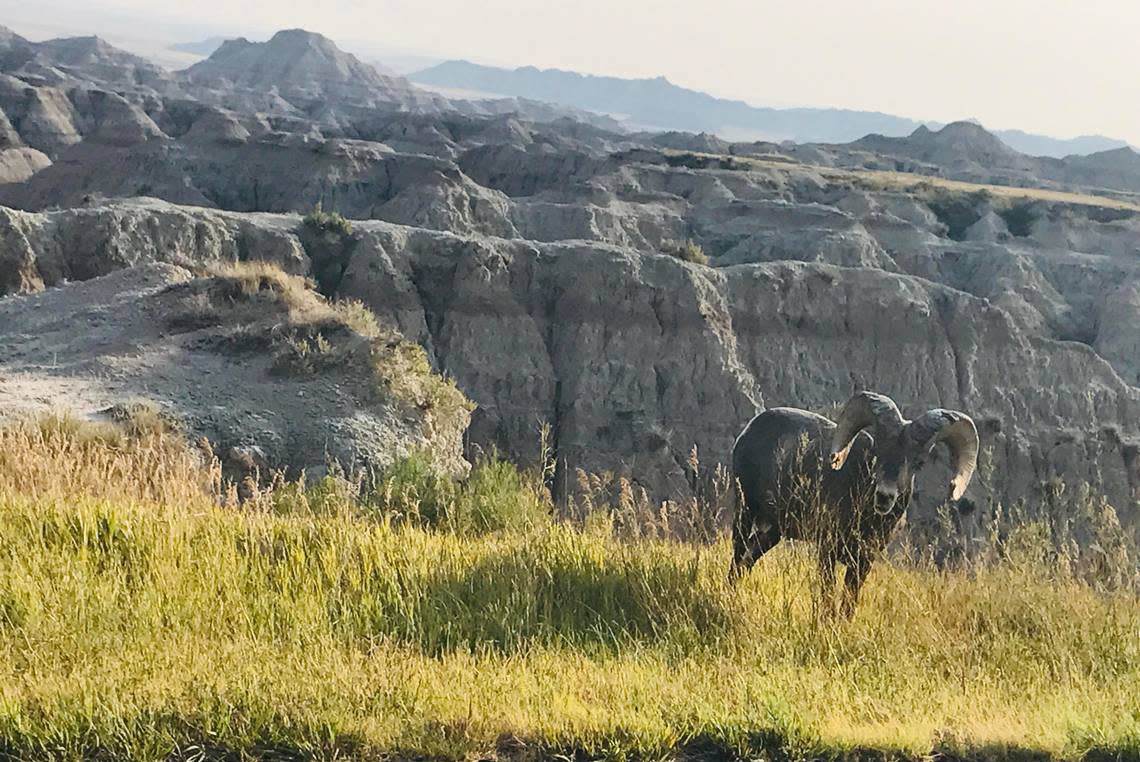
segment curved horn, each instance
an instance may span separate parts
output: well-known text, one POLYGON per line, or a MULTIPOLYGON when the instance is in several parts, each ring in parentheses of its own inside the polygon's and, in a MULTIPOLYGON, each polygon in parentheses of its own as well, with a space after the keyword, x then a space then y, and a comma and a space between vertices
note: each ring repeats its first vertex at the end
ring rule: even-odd
POLYGON ((941 409, 933 409, 911 422, 908 427, 911 438, 922 454, 926 454, 940 442, 945 442, 950 450, 954 473, 950 485, 950 500, 958 500, 963 496, 976 469, 979 450, 979 438, 975 424, 969 416, 957 411, 941 409))
POLYGON ((837 470, 843 467, 849 454, 853 442, 857 434, 864 429, 872 428, 874 436, 878 437, 892 435, 898 432, 906 422, 895 403, 889 397, 868 391, 859 391, 845 404, 836 421, 837 427, 833 435, 831 449, 831 467, 837 470))

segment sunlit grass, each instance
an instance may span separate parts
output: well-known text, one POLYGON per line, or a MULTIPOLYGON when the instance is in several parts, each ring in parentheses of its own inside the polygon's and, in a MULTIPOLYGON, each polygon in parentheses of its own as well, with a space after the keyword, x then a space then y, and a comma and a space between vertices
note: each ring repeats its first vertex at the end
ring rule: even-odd
MULTIPOLYGON (((155 444, 155 430, 117 439, 105 433, 78 447, 65 438, 35 439, 33 427, 0 440, 6 469, 50 461, 56 473, 0 472, 0 753, 22 758, 106 756, 135 759, 231 753, 366 757, 385 755, 457 758, 573 753, 596 757, 652 759, 700 753, 803 757, 841 756, 865 747, 913 758, 939 751, 997 758, 1011 749, 1073 759, 1099 749, 1125 759, 1140 756, 1140 603, 1133 592, 1098 593, 1072 580, 1010 565, 956 574, 881 564, 873 573, 854 621, 818 621, 812 613, 810 564, 800 549, 779 548, 735 589, 724 584, 728 549, 657 541, 620 541, 605 532, 546 522, 484 534, 431 531, 347 500, 219 506, 202 487, 212 481, 183 469, 184 452, 155 444)), ((517 499, 533 500, 527 484, 514 481, 517 499)))
POLYGON ((915 173, 885 170, 853 169, 804 164, 781 155, 735 155, 729 156, 693 151, 680 151, 665 148, 662 153, 668 156, 690 155, 711 160, 731 161, 740 169, 765 169, 785 172, 791 169, 805 169, 816 172, 834 182, 852 182, 875 189, 900 191, 913 190, 920 186, 932 186, 956 193, 974 193, 983 191, 1002 199, 1051 202, 1140 212, 1140 204, 1126 199, 1136 194, 1106 189, 1105 194, 965 181, 915 173))
POLYGON ((1042 201, 1140 212, 1140 204, 1111 196, 1061 190, 971 182, 918 174, 883 170, 842 170, 826 169, 821 172, 826 176, 854 176, 861 182, 883 190, 913 190, 921 186, 928 185, 959 193, 974 193, 984 190, 995 197, 1016 200, 1042 201))

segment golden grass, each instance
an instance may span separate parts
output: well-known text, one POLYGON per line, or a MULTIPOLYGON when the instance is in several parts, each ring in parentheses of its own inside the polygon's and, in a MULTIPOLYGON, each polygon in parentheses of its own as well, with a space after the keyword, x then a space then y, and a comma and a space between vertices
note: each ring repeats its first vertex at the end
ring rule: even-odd
POLYGON ((977 183, 902 172, 875 170, 844 170, 822 169, 821 174, 830 179, 842 178, 849 179, 853 177, 863 184, 882 190, 913 191, 920 186, 929 185, 960 193, 975 193, 979 191, 986 191, 998 198, 1018 200, 1032 200, 1134 211, 1140 211, 1140 204, 1112 197, 1059 190, 977 183))
POLYGON ((702 265, 709 265, 709 260, 700 244, 691 239, 681 240, 662 241, 662 252, 687 262, 702 265))
POLYGON ((988 183, 971 183, 965 180, 955 180, 910 172, 862 169, 843 169, 805 164, 785 159, 748 156, 734 156, 735 161, 746 162, 756 168, 770 169, 785 172, 793 168, 817 172, 832 183, 850 183, 882 191, 914 191, 924 186, 933 186, 951 192, 964 194, 985 191, 997 197, 1018 201, 1040 201, 1134 211, 1140 211, 1140 204, 1112 196, 1063 191, 1047 188, 1030 188, 1008 185, 996 185, 988 183))
POLYGON ((714 161, 730 161, 740 168, 766 169, 784 172, 795 169, 815 172, 832 182, 849 182, 877 190, 910 191, 925 185, 965 194, 986 191, 999 198, 1015 200, 1031 200, 1134 211, 1140 211, 1140 203, 1126 200, 1117 196, 1132 195, 1117 191, 1111 196, 1092 193, 961 181, 934 176, 896 171, 839 168, 805 164, 784 156, 752 156, 726 155, 665 149, 662 153, 671 157, 688 155, 714 161))
POLYGON ((210 474, 187 466, 197 457, 151 431, 103 436, 53 423, 6 432, 0 439, 0 754, 23 758, 253 756, 466 758, 582 754, 582 758, 651 759, 695 755, 801 758, 867 757, 861 750, 916 759, 935 751, 981 758, 1016 758, 1021 753, 1075 759, 1101 752, 1117 759, 1140 757, 1140 602, 1134 592, 1098 593, 1051 569, 1012 564, 955 574, 883 564, 873 572, 854 621, 819 621, 811 614, 809 564, 797 549, 779 548, 735 589, 724 584, 728 550, 654 540, 618 541, 611 534, 556 524, 474 536, 430 531, 395 523, 372 507, 343 500, 221 507, 209 495, 210 474))

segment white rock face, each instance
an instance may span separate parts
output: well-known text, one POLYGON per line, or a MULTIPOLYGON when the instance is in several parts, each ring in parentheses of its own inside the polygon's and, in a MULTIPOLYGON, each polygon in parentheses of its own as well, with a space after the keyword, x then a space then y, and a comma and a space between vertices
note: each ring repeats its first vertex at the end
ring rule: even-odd
POLYGON ((1009 231, 1004 221, 992 209, 986 211, 978 220, 965 231, 965 240, 980 242, 996 242, 1008 239, 1009 231))

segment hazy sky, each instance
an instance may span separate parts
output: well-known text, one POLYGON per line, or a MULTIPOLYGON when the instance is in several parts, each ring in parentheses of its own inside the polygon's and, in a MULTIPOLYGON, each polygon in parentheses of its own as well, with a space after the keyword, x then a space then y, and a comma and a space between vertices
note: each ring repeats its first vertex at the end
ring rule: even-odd
POLYGON ((764 105, 819 105, 874 110, 939 121, 973 117, 993 128, 1019 128, 1063 137, 1096 132, 1140 143, 1140 49, 1140 3, 1135 0, 795 0, 783 3, 764 0, 377 0, 196 0, 190 3, 155 0, 0 0, 0 21, 20 29, 42 15, 45 25, 74 25, 78 31, 172 39, 234 34, 263 38, 274 29, 299 26, 324 33, 351 48, 354 41, 411 53, 508 65, 528 64, 631 77, 664 75, 676 83, 764 105))

